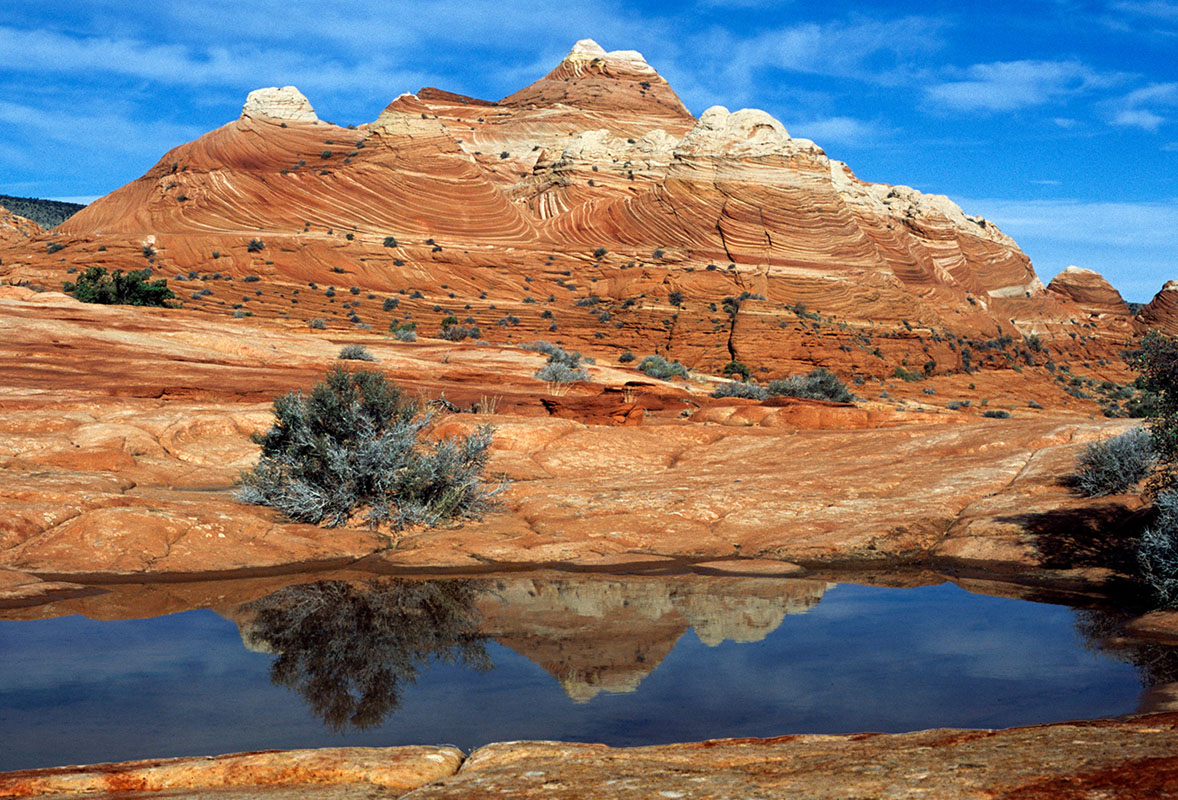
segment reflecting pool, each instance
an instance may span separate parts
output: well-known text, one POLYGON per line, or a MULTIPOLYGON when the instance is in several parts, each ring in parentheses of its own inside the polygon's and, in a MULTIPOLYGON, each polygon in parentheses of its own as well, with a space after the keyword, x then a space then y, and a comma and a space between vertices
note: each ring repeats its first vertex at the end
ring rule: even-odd
POLYGON ((1171 648, 1101 648, 1116 631, 1116 615, 969 593, 951 584, 895 589, 804 580, 674 577, 325 581, 287 587, 250 602, 147 619, 97 621, 78 616, 0 623, 0 770, 273 748, 450 743, 468 749, 492 741, 548 738, 632 745, 726 737, 869 731, 893 732, 939 727, 998 727, 1127 714, 1149 705, 1154 687, 1178 680, 1178 657, 1171 648))

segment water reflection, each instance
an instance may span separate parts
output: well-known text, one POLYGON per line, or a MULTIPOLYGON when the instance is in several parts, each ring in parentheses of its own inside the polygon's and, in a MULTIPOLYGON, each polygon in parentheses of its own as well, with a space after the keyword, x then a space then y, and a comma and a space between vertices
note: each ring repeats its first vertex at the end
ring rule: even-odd
POLYGON ((371 728, 381 724, 398 707, 404 686, 415 682, 421 669, 431 660, 464 664, 483 671, 492 667, 484 645, 486 637, 479 632, 480 616, 475 606, 478 582, 461 580, 419 582, 395 579, 362 582, 326 581, 284 588, 268 597, 243 606, 242 637, 248 646, 275 654, 270 680, 298 692, 325 723, 336 730, 371 728))
POLYGON ((484 615, 483 629, 489 636, 542 667, 558 681, 568 697, 577 703, 586 703, 602 693, 627 693, 636 691, 641 681, 655 670, 689 629, 709 648, 725 642, 756 643, 777 629, 787 615, 802 613, 816 605, 830 585, 822 580, 679 577, 672 579, 652 577, 606 578, 514 578, 490 582, 479 603, 484 615))
POLYGON ((1137 616, 1131 611, 1104 608, 1076 609, 1076 626, 1085 641, 1085 646, 1131 665, 1136 669, 1144 689, 1137 711, 1141 713, 1160 711, 1178 711, 1178 647, 1134 638, 1126 638, 1126 625, 1137 616))

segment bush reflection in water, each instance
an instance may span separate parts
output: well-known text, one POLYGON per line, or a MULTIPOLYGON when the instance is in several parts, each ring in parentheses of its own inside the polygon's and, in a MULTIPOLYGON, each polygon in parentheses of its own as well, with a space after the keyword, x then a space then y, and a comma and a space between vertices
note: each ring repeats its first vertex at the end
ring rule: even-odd
POLYGON ((434 659, 485 670, 492 666, 479 630, 480 617, 474 603, 481 582, 466 580, 424 581, 386 579, 361 582, 327 581, 288 587, 243 608, 255 615, 250 634, 253 643, 275 654, 270 680, 298 692, 325 723, 336 730, 375 728, 396 710, 404 686, 415 683, 420 669, 434 659))

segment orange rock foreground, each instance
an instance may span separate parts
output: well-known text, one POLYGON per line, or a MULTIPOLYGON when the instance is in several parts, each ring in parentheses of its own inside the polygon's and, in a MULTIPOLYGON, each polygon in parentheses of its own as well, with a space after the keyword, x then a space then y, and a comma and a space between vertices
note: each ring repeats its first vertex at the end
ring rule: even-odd
POLYGON ((104 797, 277 798, 407 797, 416 800, 509 796, 515 798, 765 798, 934 797, 944 800, 994 798, 1178 798, 1178 714, 1160 714, 1119 720, 1061 723, 1000 731, 936 730, 905 734, 803 735, 764 739, 738 739, 633 748, 547 742, 516 742, 487 745, 466 757, 452 747, 351 748, 242 754, 49 769, 0 774, 0 797, 80 797, 102 792, 104 797))
MULTIPOLYGON (((937 401, 862 402, 855 406, 804 400, 776 404, 709 397, 712 377, 666 383, 618 366, 589 366, 593 382, 575 384, 558 396, 532 375, 545 357, 514 347, 427 341, 406 344, 366 331, 344 336, 215 319, 191 312, 88 306, 57 294, 9 288, 0 299, 0 371, 7 379, 0 393, 0 601, 8 605, 42 601, 110 583, 245 577, 343 567, 363 557, 381 573, 477 573, 542 566, 613 571, 674 564, 680 569, 739 559, 755 575, 766 560, 815 569, 903 565, 1069 589, 1096 589, 1121 566, 1108 547, 1093 547, 1133 521, 1137 503, 1131 496, 1092 501, 1074 495, 1065 484, 1082 444, 1123 430, 1134 423, 1045 410, 1015 409, 1011 420, 982 419, 978 407, 951 412, 937 401), (395 537, 353 528, 329 530, 286 522, 269 509, 243 505, 233 498, 234 481, 258 454, 248 435, 270 423, 270 399, 293 387, 307 388, 331 366, 344 342, 363 342, 377 358, 374 365, 423 398, 445 397, 462 409, 482 401, 484 412, 442 415, 433 430, 442 436, 490 422, 497 430, 489 472, 512 480, 502 511, 460 528, 407 532, 395 537)), ((951 392, 953 377, 929 381, 951 392)))

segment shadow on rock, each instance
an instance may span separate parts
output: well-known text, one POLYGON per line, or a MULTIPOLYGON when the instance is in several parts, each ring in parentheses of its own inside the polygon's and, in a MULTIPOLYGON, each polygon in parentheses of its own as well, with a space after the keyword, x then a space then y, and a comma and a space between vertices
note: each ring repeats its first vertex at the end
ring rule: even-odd
POLYGON ((1041 513, 1003 517, 1000 521, 1020 525, 1032 535, 1040 557, 1040 565, 1050 569, 1105 568, 1126 576, 1136 573, 1135 547, 1152 514, 1147 510, 1132 510, 1118 504, 1107 504, 1103 506, 1053 510, 1041 513))
POLYGON ((379 725, 398 708, 403 687, 415 682, 420 670, 431 660, 463 664, 483 670, 492 668, 479 629, 481 618, 474 603, 481 582, 466 580, 419 581, 388 579, 362 582, 326 581, 289 587, 242 607, 243 612, 254 615, 244 632, 250 646, 275 654, 270 680, 299 692, 323 721, 338 732, 349 728, 366 729, 379 725))

